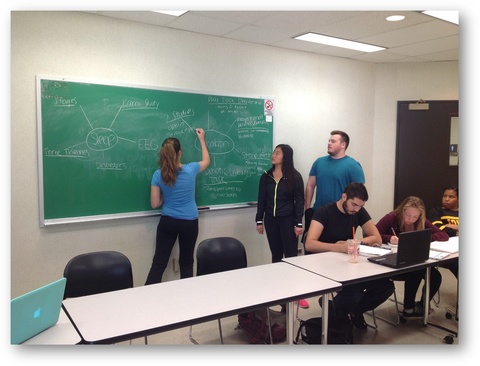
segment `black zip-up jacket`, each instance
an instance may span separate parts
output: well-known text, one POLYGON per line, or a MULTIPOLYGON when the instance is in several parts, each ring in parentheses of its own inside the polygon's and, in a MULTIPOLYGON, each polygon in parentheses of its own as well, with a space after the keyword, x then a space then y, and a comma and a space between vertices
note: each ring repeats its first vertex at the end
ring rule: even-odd
POLYGON ((263 224, 264 215, 267 214, 275 217, 294 216, 296 226, 302 227, 302 221, 304 210, 304 186, 301 174, 295 169, 294 178, 295 179, 293 192, 289 193, 287 191, 286 177, 284 177, 277 183, 273 177, 268 172, 264 172, 260 179, 258 197, 256 218, 255 219, 257 224, 263 224))

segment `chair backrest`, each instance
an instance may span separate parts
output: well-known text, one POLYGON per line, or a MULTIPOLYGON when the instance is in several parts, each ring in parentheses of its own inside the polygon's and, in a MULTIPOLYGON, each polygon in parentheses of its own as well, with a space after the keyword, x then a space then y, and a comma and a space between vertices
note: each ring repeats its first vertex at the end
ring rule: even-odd
POLYGON ((247 267, 247 259, 245 247, 239 240, 231 237, 217 237, 203 240, 198 246, 196 253, 197 267, 196 276, 243 268, 247 267))
POLYGON ((124 254, 114 251, 100 251, 77 255, 68 262, 64 270, 64 276, 67 280, 64 298, 77 297, 129 288, 133 287, 133 276, 131 262, 124 254))

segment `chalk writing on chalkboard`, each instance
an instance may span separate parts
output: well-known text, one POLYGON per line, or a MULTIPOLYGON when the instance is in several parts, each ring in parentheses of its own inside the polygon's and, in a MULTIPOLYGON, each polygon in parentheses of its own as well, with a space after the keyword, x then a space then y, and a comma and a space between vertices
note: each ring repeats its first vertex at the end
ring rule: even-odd
POLYGON ((259 176, 271 166, 271 155, 273 148, 273 98, 259 98, 219 95, 133 86, 115 85, 37 77, 38 101, 41 107, 39 113, 39 160, 41 208, 41 225, 77 221, 157 214, 149 205, 150 180, 157 167, 158 151, 164 139, 171 136, 179 138, 182 144, 183 162, 200 161, 201 151, 194 129, 201 126, 206 132, 206 141, 211 157, 211 165, 197 177, 196 198, 197 206, 224 207, 256 201, 259 176))

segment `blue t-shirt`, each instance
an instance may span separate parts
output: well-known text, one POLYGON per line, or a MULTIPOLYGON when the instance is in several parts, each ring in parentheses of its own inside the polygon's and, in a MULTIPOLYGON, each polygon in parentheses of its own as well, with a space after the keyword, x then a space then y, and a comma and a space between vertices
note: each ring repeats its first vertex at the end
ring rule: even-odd
POLYGON ((313 164, 309 176, 316 176, 316 193, 315 202, 313 208, 315 210, 319 207, 329 203, 334 202, 341 198, 342 193, 347 185, 354 182, 365 183, 365 178, 363 170, 360 164, 354 159, 348 156, 339 159, 335 159, 329 155, 318 158, 313 164))
POLYGON ((183 164, 178 173, 177 178, 173 186, 165 185, 161 178, 160 168, 155 171, 152 178, 151 185, 160 187, 163 198, 162 215, 180 219, 192 220, 198 218, 198 211, 195 199, 195 190, 196 176, 200 171, 200 164, 197 162, 191 162, 193 163, 183 164))

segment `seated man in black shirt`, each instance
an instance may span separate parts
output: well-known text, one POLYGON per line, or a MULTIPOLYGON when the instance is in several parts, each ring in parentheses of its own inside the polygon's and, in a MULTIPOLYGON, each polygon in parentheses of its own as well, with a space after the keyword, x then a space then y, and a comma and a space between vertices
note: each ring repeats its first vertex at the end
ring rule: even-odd
MULTIPOLYGON (((368 193, 363 183, 350 183, 346 187, 342 196, 337 202, 320 207, 315 212, 312 219, 305 243, 305 248, 308 252, 315 253, 332 251, 347 253, 347 240, 352 238, 353 234, 357 227, 361 227, 363 234, 362 244, 370 245, 382 243, 380 234, 367 211, 363 206, 368 199, 368 193)), ((361 329, 366 329, 367 325, 362 313, 374 309, 388 299, 393 294, 394 285, 387 277, 346 286, 336 295, 333 302, 336 316, 342 319, 350 318, 354 325, 361 329)))

